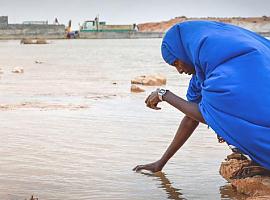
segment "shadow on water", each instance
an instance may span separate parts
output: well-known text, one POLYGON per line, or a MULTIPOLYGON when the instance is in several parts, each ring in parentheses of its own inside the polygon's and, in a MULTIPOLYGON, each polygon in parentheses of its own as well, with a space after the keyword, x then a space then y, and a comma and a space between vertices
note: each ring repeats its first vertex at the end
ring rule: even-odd
POLYGON ((188 200, 182 196, 184 195, 180 192, 181 189, 176 188, 172 186, 172 184, 168 178, 167 178, 165 173, 161 172, 152 173, 144 172, 139 172, 142 174, 150 177, 154 177, 157 178, 156 180, 160 181, 160 187, 158 188, 161 188, 167 193, 168 197, 168 199, 179 200, 188 200))

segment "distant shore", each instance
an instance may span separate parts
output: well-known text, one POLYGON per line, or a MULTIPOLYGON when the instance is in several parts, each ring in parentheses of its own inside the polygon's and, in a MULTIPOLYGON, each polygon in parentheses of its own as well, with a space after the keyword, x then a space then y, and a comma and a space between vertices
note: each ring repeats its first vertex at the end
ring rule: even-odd
MULTIPOLYGON (((182 16, 167 21, 153 22, 138 24, 138 30, 135 30, 124 32, 78 32, 78 38, 85 39, 139 39, 162 38, 165 32, 172 26, 177 23, 193 20, 205 20, 218 21, 233 24, 247 29, 255 32, 265 37, 270 37, 270 17, 266 16, 258 17, 252 17, 244 18, 240 17, 224 18, 216 18, 212 17, 204 18, 189 18, 182 16)), ((64 25, 44 24, 46 25, 36 24, 8 24, 8 16, 0 16, 0 40, 8 40, 28 38, 31 39, 37 39, 41 38, 50 39, 67 39, 67 33, 64 25)))
POLYGON ((222 18, 217 17, 217 18, 213 17, 201 18, 188 18, 184 16, 180 16, 182 17, 176 17, 173 19, 167 21, 155 22, 146 23, 138 24, 139 30, 143 32, 165 32, 172 26, 177 23, 193 20, 203 20, 216 21, 233 24, 247 29, 253 31, 266 37, 270 37, 270 17, 266 16, 258 17, 250 17, 244 18, 240 17, 222 18))

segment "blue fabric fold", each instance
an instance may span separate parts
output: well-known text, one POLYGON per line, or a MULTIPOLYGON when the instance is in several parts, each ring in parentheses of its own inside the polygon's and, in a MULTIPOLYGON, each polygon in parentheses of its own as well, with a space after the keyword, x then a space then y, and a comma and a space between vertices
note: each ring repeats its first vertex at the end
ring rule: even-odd
POLYGON ((169 64, 174 59, 178 59, 189 64, 195 68, 196 74, 191 78, 187 93, 188 100, 199 104, 199 108, 206 122, 215 132, 229 143, 235 146, 248 155, 255 161, 270 170, 270 41, 263 37, 257 34, 239 27, 223 23, 210 21, 190 21, 174 25, 166 34, 162 43, 161 50, 164 60, 169 64))
POLYGON ((180 31, 179 26, 174 26, 169 30, 168 30, 164 37, 161 47, 162 56, 166 63, 167 63, 170 65, 172 65, 175 60, 178 59, 179 59, 187 63, 188 64, 192 65, 192 64, 189 59, 184 48, 183 47, 182 42, 181 35, 180 31), (175 43, 175 45, 170 45, 170 43, 171 42, 175 43), (167 42, 167 41, 171 41, 168 43, 167 42))

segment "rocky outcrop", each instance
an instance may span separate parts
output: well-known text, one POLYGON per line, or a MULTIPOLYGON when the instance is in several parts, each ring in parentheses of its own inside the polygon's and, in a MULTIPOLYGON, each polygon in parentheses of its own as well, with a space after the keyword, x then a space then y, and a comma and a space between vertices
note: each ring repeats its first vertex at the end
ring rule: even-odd
POLYGON ((143 92, 146 90, 140 86, 138 85, 149 86, 160 86, 165 85, 167 81, 165 76, 161 75, 151 75, 147 76, 145 75, 141 75, 143 76, 138 76, 131 80, 131 92, 136 93, 143 92))
POLYGON ((144 92, 146 91, 142 88, 136 85, 132 84, 131 87, 131 92, 136 93, 144 92))
POLYGON ((166 83, 166 77, 165 77, 161 75, 153 75, 145 76, 147 75, 144 75, 136 77, 135 78, 131 80, 131 84, 139 84, 147 86, 158 86, 165 85, 166 83))
POLYGON ((220 174, 235 188, 237 192, 242 193, 249 196, 249 200, 262 199, 270 199, 270 174, 269 170, 267 170, 261 167, 256 165, 245 157, 238 154, 233 153, 232 155, 228 156, 226 160, 221 164, 220 170, 220 174))
POLYGON ((264 196, 250 197, 246 198, 246 200, 269 200, 270 199, 270 195, 268 195, 264 196))
POLYGON ((250 177, 242 179, 236 179, 231 181, 231 184, 235 187, 238 192, 251 196, 260 196, 269 195, 270 197, 270 177, 260 176, 253 176, 255 177, 250 177))

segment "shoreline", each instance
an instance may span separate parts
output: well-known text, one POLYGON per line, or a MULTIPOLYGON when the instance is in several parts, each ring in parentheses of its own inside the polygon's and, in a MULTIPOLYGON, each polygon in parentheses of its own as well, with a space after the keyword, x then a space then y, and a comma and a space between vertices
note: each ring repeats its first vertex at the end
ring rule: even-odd
MULTIPOLYGON (((246 29, 254 32, 265 37, 270 37, 270 17, 266 16, 258 17, 249 17, 245 18, 241 17, 228 17, 230 18, 212 17, 188 18, 184 16, 180 16, 166 21, 154 22, 149 22, 138 24, 138 30, 122 31, 124 32, 114 31, 101 31, 87 32, 78 30, 78 39, 139 39, 144 38, 148 39, 155 38, 162 38, 168 29, 174 25, 181 22, 198 20, 215 21, 232 24, 246 29)), ((68 36, 69 32, 63 24, 59 25, 51 24, 8 24, 8 16, 0 16, 0 40, 4 40, 29 39, 38 39, 42 38, 47 39, 69 39, 68 36)))

